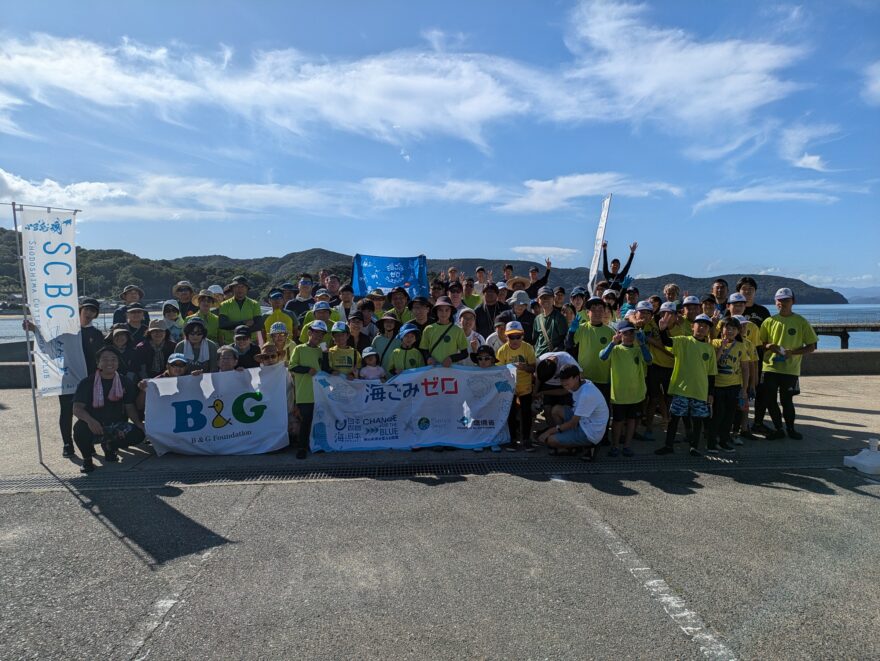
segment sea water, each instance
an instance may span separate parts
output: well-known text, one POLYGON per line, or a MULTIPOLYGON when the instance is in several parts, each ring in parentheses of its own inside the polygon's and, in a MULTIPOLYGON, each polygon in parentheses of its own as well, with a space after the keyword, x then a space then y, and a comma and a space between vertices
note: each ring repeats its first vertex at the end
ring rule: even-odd
MULTIPOLYGON (((795 311, 814 323, 828 323, 848 321, 863 322, 880 322, 880 304, 863 304, 799 305, 795 304, 795 311)), ((24 332, 21 327, 21 315, 15 316, 0 316, 0 342, 24 340, 24 332)), ((849 347, 853 349, 880 349, 880 332, 855 332, 850 334, 849 347)), ((840 349, 840 340, 836 336, 819 335, 819 349, 840 349)), ((104 313, 92 324, 103 331, 112 326, 112 313, 104 313)), ((773 305, 766 305, 771 312, 775 312, 773 305)))

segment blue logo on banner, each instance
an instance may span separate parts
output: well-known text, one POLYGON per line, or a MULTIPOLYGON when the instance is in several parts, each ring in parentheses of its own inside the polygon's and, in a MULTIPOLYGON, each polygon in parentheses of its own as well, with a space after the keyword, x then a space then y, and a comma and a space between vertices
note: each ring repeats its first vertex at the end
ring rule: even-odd
POLYGON ((416 257, 393 257, 362 255, 358 254, 353 257, 352 278, 352 284, 355 296, 365 296, 371 291, 377 288, 387 292, 396 287, 404 287, 411 297, 428 295, 427 267, 426 258, 423 254, 416 257))

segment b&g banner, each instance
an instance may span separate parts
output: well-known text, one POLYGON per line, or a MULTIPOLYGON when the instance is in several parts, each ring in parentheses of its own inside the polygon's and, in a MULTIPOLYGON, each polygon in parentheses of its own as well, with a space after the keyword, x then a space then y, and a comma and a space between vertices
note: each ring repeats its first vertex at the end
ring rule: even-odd
POLYGON ((182 377, 153 379, 148 382, 145 417, 146 433, 158 455, 170 452, 194 455, 241 455, 266 453, 289 445, 287 419, 286 368, 283 363, 259 368, 182 377))
POLYGON ((316 451, 341 451, 395 449, 409 449, 414 447, 451 446, 462 448, 476 448, 509 442, 507 421, 515 386, 515 371, 509 366, 486 368, 453 366, 449 368, 428 367, 407 371, 385 382, 352 380, 319 372, 314 378, 315 410, 311 436, 311 450, 316 451))

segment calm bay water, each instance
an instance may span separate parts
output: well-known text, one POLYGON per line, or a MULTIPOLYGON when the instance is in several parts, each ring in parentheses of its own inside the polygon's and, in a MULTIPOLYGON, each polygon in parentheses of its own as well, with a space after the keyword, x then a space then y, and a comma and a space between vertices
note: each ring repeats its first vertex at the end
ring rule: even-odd
MULTIPOLYGON (((828 323, 836 321, 869 321, 880 322, 880 304, 862 305, 840 304, 842 305, 796 305, 794 310, 814 323, 828 323)), ((24 339, 24 332, 21 328, 21 317, 0 316, 0 342, 8 342, 24 339)), ((850 335, 850 349, 880 349, 880 332, 857 332, 850 335)), ((840 345, 838 337, 820 336, 819 349, 838 349, 840 345)), ((112 314, 104 314, 95 321, 94 325, 103 330, 111 326, 112 314)), ((772 305, 767 307, 774 311, 772 305)))

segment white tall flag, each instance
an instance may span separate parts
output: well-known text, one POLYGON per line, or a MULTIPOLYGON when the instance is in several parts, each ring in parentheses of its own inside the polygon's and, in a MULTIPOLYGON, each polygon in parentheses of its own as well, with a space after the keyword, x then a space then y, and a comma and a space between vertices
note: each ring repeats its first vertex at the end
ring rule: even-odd
POLYGON ((594 250, 590 268, 589 290, 588 295, 592 296, 595 290, 595 286, 598 281, 600 262, 606 226, 612 195, 611 193, 603 200, 600 218, 595 239, 594 250))
POLYGON ((75 227, 75 212, 62 212, 44 208, 23 207, 16 210, 16 217, 21 233, 27 304, 36 329, 33 352, 38 392, 43 396, 72 394, 80 381, 86 377, 86 364, 81 342, 77 288, 75 227))

